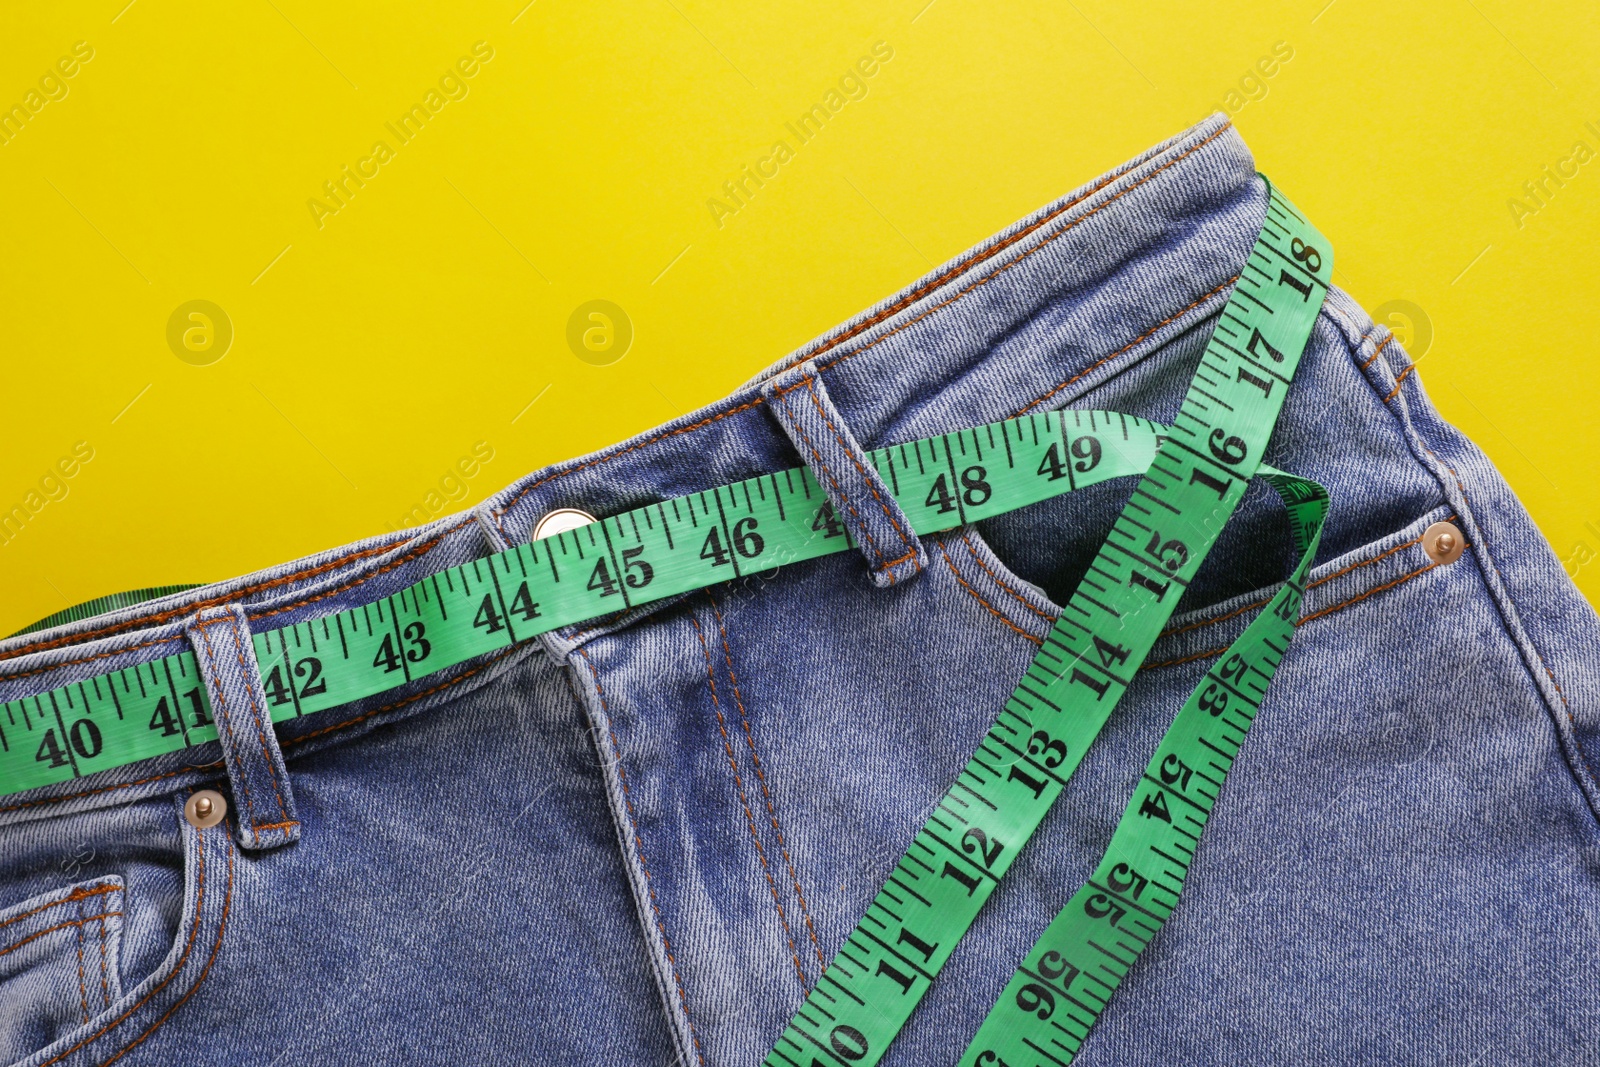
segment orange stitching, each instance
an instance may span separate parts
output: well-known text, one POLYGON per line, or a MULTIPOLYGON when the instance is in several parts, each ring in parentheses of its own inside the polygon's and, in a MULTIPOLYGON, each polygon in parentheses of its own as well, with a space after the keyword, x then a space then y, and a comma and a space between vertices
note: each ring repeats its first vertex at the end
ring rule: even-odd
MULTIPOLYGON (((193 986, 159 1019, 137 1038, 114 1055, 97 1066, 107 1067, 138 1045, 163 1024, 196 992, 207 976, 220 948, 230 914, 233 866, 233 854, 231 849, 227 852, 228 876, 221 919, 216 939, 209 957, 193 986)), ((46 1064, 40 1067, 50 1067, 46 1064)))
MULTIPOLYGON (((1563 712, 1569 720, 1569 724, 1575 728, 1577 723, 1570 710, 1570 704, 1565 695, 1532 639, 1532 634, 1527 634, 1527 645, 1533 652, 1541 667, 1545 671, 1563 704, 1563 712)), ((1423 445, 1428 455, 1448 469, 1456 483, 1464 504, 1470 505, 1466 491, 1459 474, 1450 464, 1442 460, 1430 449, 1423 445)), ((1511 597, 1509 586, 1504 586, 1504 580, 1485 544, 1482 559, 1487 562, 1505 588, 1507 600, 1515 610, 1515 604, 1511 597)), ((1588 756, 1574 732, 1573 739, 1574 747, 1593 781, 1596 777, 1588 756)))
POLYGON ((1024 607, 1042 619, 1054 624, 1056 620, 1050 613, 1030 603, 1019 593, 992 571, 984 562, 977 552, 968 533, 962 532, 961 537, 973 559, 986 574, 1024 607))
POLYGON ((266 830, 285 829, 301 825, 300 820, 289 820, 280 822, 255 825, 253 829, 258 832, 266 830))
MULTIPOLYGON (((1013 235, 955 265, 938 279, 933 280, 877 315, 831 341, 817 351, 801 357, 773 372, 780 373, 834 348, 896 313, 975 265, 985 262, 1127 174, 1132 168, 1124 168, 1107 176, 1081 196, 1013 235)), ((954 302, 1034 253, 1111 204, 1211 142, 1231 128, 1229 121, 1212 134, 1162 165, 1033 248, 924 313, 858 349, 818 366, 817 370, 824 370, 860 353, 954 302)), ((569 469, 555 472, 529 485, 495 514, 498 524, 505 533, 501 518, 529 492, 547 482, 611 460, 670 436, 696 429, 708 423, 762 403, 759 396, 746 403, 693 424, 647 438, 616 453, 607 455, 569 469)))
MULTIPOLYGON (((1423 539, 1423 534, 1413 539, 1395 546, 1375 556, 1351 564, 1339 570, 1307 583, 1306 589, 1314 588, 1354 570, 1374 564, 1390 555, 1417 544, 1423 539)), ((1165 630, 1161 633, 1163 637, 1209 626, 1228 620, 1238 615, 1264 606, 1271 602, 1269 598, 1247 604, 1214 618, 1200 621, 1165 630)), ((1445 521, 1452 521, 1457 517, 1453 512, 1445 521)))
POLYGON ((1227 651, 1227 646, 1224 647, 1206 650, 1190 654, 1174 659, 1152 663, 1146 662, 1140 666, 1139 670, 1145 670, 1168 667, 1182 664, 1196 660, 1218 656, 1227 651))
MULTIPOLYGON (((89 1023, 91 1018, 87 998, 87 988, 85 979, 83 957, 83 924, 86 920, 82 918, 82 906, 80 902, 79 909, 80 920, 77 924, 77 954, 81 1004, 84 1015, 84 1024, 89 1023)), ((101 922, 105 921, 102 917, 101 922)))
POLYGON ((815 461, 826 475, 835 492, 855 519, 861 535, 870 545, 878 560, 878 567, 882 567, 885 556, 853 505, 840 487, 836 478, 802 425, 793 412, 786 397, 779 397, 792 425, 800 435, 815 461))
POLYGON ((764 401, 758 396, 750 401, 692 424, 662 433, 638 442, 615 453, 605 455, 576 466, 551 473, 527 486, 496 513, 496 522, 504 535, 503 516, 510 510, 529 492, 548 482, 606 462, 663 439, 695 430, 710 423, 759 405, 764 401))
POLYGON ((1401 371, 1396 377, 1394 388, 1383 398, 1383 402, 1387 403, 1398 394, 1404 381, 1414 368, 1416 364, 1410 364, 1401 371))
POLYGON ((235 644, 238 663, 255 719, 262 759, 274 788, 280 813, 284 821, 274 824, 253 826, 254 831, 298 825, 297 821, 289 820, 278 776, 278 760, 269 748, 265 729, 262 723, 261 707, 255 696, 255 679, 260 673, 248 665, 243 655, 243 646, 239 634, 240 628, 236 621, 231 619, 234 623, 230 630, 235 644))
POLYGON ((1375 346, 1374 353, 1365 361, 1359 366, 1364 371, 1374 362, 1385 349, 1389 343, 1395 339, 1392 333, 1380 343, 1375 346))
POLYGON ((861 475, 861 481, 867 483, 867 490, 872 491, 872 497, 883 511, 883 517, 890 521, 902 544, 909 549, 910 543, 890 508, 878 493, 877 486, 872 485, 872 480, 852 449, 845 442, 845 438, 834 425, 834 421, 822 404, 822 399, 816 391, 816 378, 811 374, 806 374, 805 379, 806 392, 811 395, 811 404, 827 426, 839 448, 856 468, 856 474, 861 475))
MULTIPOLYGON (((1429 564, 1401 577, 1379 585, 1345 601, 1303 616, 1295 624, 1300 625, 1342 609, 1376 594, 1403 583, 1440 565, 1430 560, 1429 564)), ((1472 547, 1469 543, 1466 547, 1472 547)))
POLYGON ((89 656, 47 665, 27 671, 0 675, 0 681, 9 681, 51 672, 60 668, 112 657, 118 657, 140 649, 183 641, 184 637, 180 635, 154 639, 116 649, 105 651, 89 656))
POLYGON ((825 364, 818 365, 817 370, 821 371, 865 351, 949 305, 1028 258, 1118 200, 1209 143, 1228 129, 1230 124, 1220 128, 1213 134, 1078 218, 1043 240, 1035 247, 1019 255, 932 308, 855 350, 837 357, 825 364))
POLYGON ((620 747, 614 728, 610 727, 609 705, 598 678, 598 674, 587 651, 580 647, 575 650, 583 657, 608 720, 608 729, 627 812, 634 834, 635 849, 644 875, 651 905, 676 986, 681 1005, 698 1060, 703 1065, 705 1061, 689 1014, 685 992, 670 946, 644 854, 623 766, 620 747))
MULTIPOLYGON (((978 263, 982 263, 1051 221, 1128 173, 1130 168, 1125 168, 1109 175, 1083 194, 1018 233, 954 266, 945 274, 908 295, 899 302, 830 342, 810 355, 798 359, 774 372, 780 372, 832 349, 912 304, 923 295, 942 286, 948 278, 956 276, 978 263)), ((20 656, 32 651, 85 641, 92 638, 156 622, 205 607, 227 602, 232 597, 249 595, 260 590, 314 575, 351 561, 391 550, 393 546, 385 545, 353 553, 306 570, 234 591, 225 598, 188 605, 182 609, 134 620, 114 626, 39 643, 0 653, 0 660, 20 656)), ((949 305, 1034 253, 1096 213, 1212 141, 1232 127, 1229 121, 1211 135, 1168 162, 1050 237, 1044 242, 982 278, 963 290, 892 331, 862 347, 819 366, 819 372, 852 357, 949 305)), ((611 454, 605 455, 570 468, 554 472, 526 486, 502 508, 495 513, 496 525, 504 535, 503 517, 528 493, 549 482, 607 462, 664 439, 689 432, 761 404, 764 400, 758 396, 749 401, 691 424, 652 436, 611 454)), ((117 789, 128 788, 151 781, 195 770, 214 769, 222 764, 214 763, 193 768, 181 768, 134 782, 116 784, 65 796, 41 799, 7 807, 0 807, 0 813, 46 804, 51 804, 117 789)), ((44 667, 32 671, 3 676, 7 679, 27 677, 66 666, 79 664, 177 640, 173 636, 44 667)), ((433 689, 392 705, 377 709, 351 720, 303 736, 285 743, 292 745, 359 722, 367 718, 437 691, 433 689)), ((1174 316, 1158 324, 1126 347, 1131 347, 1238 279, 1236 275, 1202 296, 1174 316)), ((392 568, 386 567, 349 584, 310 599, 279 608, 260 617, 294 609, 346 590, 392 568)), ((470 519, 449 528, 394 562, 395 566, 407 561, 416 553, 428 548, 448 534, 458 531, 470 523, 470 519)), ((1038 639, 1014 626, 967 585, 968 590, 987 608, 1010 627, 1036 643, 1040 643, 1038 639)), ((1022 414, 1080 378, 1081 374, 1022 408, 1022 414)), ((1100 361, 1082 373, 1086 374, 1109 359, 1128 350, 1124 348, 1100 361)), ((452 685, 478 672, 480 666, 445 684, 452 685)), ((957 572, 956 577, 966 587, 965 582, 957 572)), ((946 562, 954 569, 946 553, 946 562)), ((887 565, 904 561, 904 557, 887 565)))
MULTIPOLYGON (((1308 583, 1307 588, 1313 588, 1357 569, 1371 565, 1403 549, 1417 544, 1422 540, 1424 535, 1420 535, 1414 539, 1392 547, 1374 556, 1358 561, 1338 570, 1308 583)), ((1445 521, 1453 521, 1457 516, 1452 512, 1445 521)))
POLYGON ((827 962, 822 952, 794 864, 790 856, 775 812, 774 801, 764 775, 754 743, 751 725, 742 700, 733 664, 726 626, 715 600, 708 591, 707 596, 719 626, 726 663, 736 705, 739 711, 747 743, 773 829, 799 902, 802 915, 823 974, 827 970, 827 962))
POLYGON ((775 880, 772 875, 739 772, 716 690, 712 661, 702 628, 691 612, 690 617, 701 645, 708 675, 708 684, 717 721, 741 806, 745 814, 748 828, 769 887, 779 919, 789 945, 793 962, 803 991, 808 989, 808 981, 802 966, 799 954, 781 902, 775 880))
MULTIPOLYGON (((1356 596, 1308 615, 1303 616, 1295 623, 1297 627, 1350 606, 1373 595, 1404 583, 1440 565, 1431 561, 1429 564, 1389 582, 1372 588, 1356 596)), ((1227 646, 1193 653, 1175 659, 1153 663, 1147 662, 1141 666, 1141 670, 1172 666, 1200 659, 1214 657, 1227 651, 1227 646)))
MULTIPOLYGON (((230 715, 227 708, 226 697, 222 684, 208 687, 214 688, 219 712, 215 717, 226 726, 229 745, 237 752, 237 744, 230 715)), ((248 779, 249 775, 241 772, 238 776, 237 786, 242 790, 251 827, 257 822, 253 809, 248 779)), ((207 660, 211 663, 213 677, 216 673, 215 656, 207 630, 203 627, 198 628, 204 647, 207 660)))
MULTIPOLYGON (((49 1067, 62 1061, 92 1041, 97 1041, 127 1019, 178 976, 189 959, 189 950, 194 949, 195 934, 200 933, 200 914, 205 907, 205 838, 201 837, 198 852, 199 863, 195 878, 195 921, 189 925, 189 939, 184 946, 184 951, 172 971, 133 1006, 72 1047, 55 1054, 37 1067, 49 1067)), ((229 886, 234 880, 234 854, 229 850, 229 886)))
MULTIPOLYGON (((851 331, 837 338, 816 352, 800 358, 780 370, 786 370, 831 349, 891 316, 965 271, 992 258, 1108 185, 1130 173, 1133 167, 1126 167, 1107 176, 1082 195, 1008 238, 955 265, 951 269, 851 331)), ((1079 218, 1066 225, 1062 230, 945 301, 883 336, 818 368, 822 370, 853 356, 948 305, 1039 250, 1127 194, 1217 138, 1232 126, 1230 121, 1213 133, 1079 218)))
MULTIPOLYGON (((156 624, 264 590, 316 575, 348 563, 393 550, 394 544, 389 544, 356 551, 314 567, 232 591, 223 596, 146 616, 128 620, 97 629, 32 643, 12 650, 0 652, 0 660, 18 657, 34 651, 43 651, 66 645, 81 643, 127 630, 156 624)), ((445 536, 469 525, 472 520, 468 519, 413 547, 402 560, 406 560, 431 547, 445 536)), ((312 601, 304 601, 278 610, 288 610, 312 601)), ((23 674, 6 677, 27 677, 23 674)), ((129 648, 147 647, 140 644, 129 648)))
POLYGON ((934 543, 939 549, 948 567, 960 585, 993 615, 1009 628, 1036 645, 1042 645, 1043 641, 1018 627, 992 605, 962 577, 942 543, 935 541, 934 543))
POLYGON ((1127 352, 1141 343, 1157 332, 1237 281, 1240 275, 1234 275, 1199 297, 1185 307, 1153 326, 1121 348, 1107 355, 1074 376, 1028 404, 1017 412, 1018 417, 1094 371, 1101 366, 1127 352))
POLYGON ((828 413, 823 406, 816 391, 814 376, 806 375, 804 380, 814 405, 835 438, 839 446, 855 467, 861 479, 867 486, 889 522, 902 541, 903 546, 911 550, 911 556, 915 556, 915 550, 900 523, 894 516, 889 505, 877 491, 873 479, 864 468, 854 451, 850 449, 828 413))
MULTIPOLYGON (((35 651, 83 642, 125 630, 154 624, 209 606, 225 603, 232 599, 323 572, 351 561, 391 550, 393 546, 387 545, 360 551, 306 570, 234 591, 224 597, 188 605, 183 608, 127 621, 101 629, 36 643, 0 653, 0 660, 17 657, 35 651)), ((850 331, 836 338, 814 353, 796 360, 779 371, 787 369, 832 349, 889 317, 972 266, 986 261, 1128 173, 1127 168, 1109 175, 1082 195, 1009 238, 955 265, 952 269, 850 331)), ((913 319, 858 349, 818 366, 818 370, 824 370, 858 354, 949 305, 1039 250, 1106 207, 1209 143, 1232 127, 1229 121, 1203 141, 1194 145, 1048 238, 1044 242, 913 319)), ((548 475, 526 486, 502 508, 495 513, 496 526, 505 534, 503 518, 528 493, 549 482, 612 460, 663 439, 696 430, 708 424, 761 404, 764 400, 758 396, 749 401, 686 426, 673 429, 635 443, 624 449, 548 475)), ((176 639, 151 642, 6 677, 22 678, 72 664, 81 663, 176 639)), ((294 609, 346 590, 384 572, 386 568, 325 594, 279 608, 255 617, 264 617, 294 609)), ((418 552, 430 547, 445 535, 461 529, 470 523, 470 519, 446 530, 413 550, 418 552)), ((1079 375, 1023 409, 1021 414, 1078 379, 1079 375)), ((1235 280, 1236 275, 1189 306, 1185 312, 1235 280)), ((1140 340, 1173 320, 1168 319, 1143 335, 1140 340)), ((412 557, 409 553, 395 565, 412 557)))
POLYGON ((50 933, 70 927, 80 927, 83 923, 114 916, 119 917, 124 913, 119 911, 103 913, 85 918, 66 921, 59 923, 36 932, 0 949, 0 956, 5 955, 33 941, 50 933))
MULTIPOLYGON (((1061 206, 1036 222, 1013 235, 955 264, 951 268, 809 354, 799 357, 782 367, 774 368, 773 377, 835 348, 897 314, 974 266, 994 257, 1012 245, 1022 240, 1127 173, 1125 168, 1106 177, 1080 196, 1061 206)), ((785 392, 797 386, 784 387, 785 392)))
POLYGON ((109 990, 107 964, 106 923, 103 918, 99 924, 99 949, 103 1008, 110 1008, 112 1001, 109 990))
POLYGON ((121 888, 115 885, 105 885, 91 889, 74 888, 69 894, 50 903, 39 906, 0 922, 0 928, 8 926, 46 910, 69 903, 81 901, 89 897, 116 892, 121 888))

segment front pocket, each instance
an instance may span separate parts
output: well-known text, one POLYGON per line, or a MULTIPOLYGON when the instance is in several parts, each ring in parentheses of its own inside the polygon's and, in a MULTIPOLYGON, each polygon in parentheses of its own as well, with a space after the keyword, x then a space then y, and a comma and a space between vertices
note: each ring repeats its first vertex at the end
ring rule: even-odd
MULTIPOLYGON (((1435 567, 1422 547, 1422 532, 1434 522, 1455 520, 1455 513, 1444 505, 1415 520, 1410 525, 1318 565, 1309 573, 1300 624, 1308 623, 1407 582, 1435 567)), ((1038 643, 1046 636, 1063 610, 1042 588, 1021 576, 996 554, 977 525, 927 539, 938 570, 946 570, 987 616, 1038 643)), ((1190 611, 1186 599, 1164 627, 1143 666, 1150 669, 1217 654, 1239 635, 1278 588, 1253 573, 1249 589, 1190 611)), ((1256 556, 1289 571, 1289 552, 1286 536, 1280 549, 1257 548, 1256 556)), ((1262 563, 1253 570, 1264 573, 1262 563)), ((1202 569, 1213 565, 1210 557, 1202 569)))
MULTIPOLYGON (((0 922, 13 916, 39 936, 22 944, 24 937, 9 937, 12 928, 0 926, 0 946, 18 944, 18 953, 38 948, 40 965, 10 978, 27 999, 21 1002, 33 1021, 24 1027, 11 1027, 15 997, 8 982, 0 1009, 0 1025, 8 1042, 0 1050, 0 1062, 28 1062, 31 1067, 89 1067, 107 1064, 148 1041, 195 994, 211 970, 224 938, 234 889, 235 851, 227 821, 204 830, 192 827, 181 817, 186 791, 166 800, 181 833, 184 855, 184 897, 174 942, 154 971, 125 993, 116 978, 123 953, 120 921, 128 895, 137 895, 137 886, 125 887, 121 877, 106 876, 23 902, 0 915, 0 922), (104 950, 98 947, 99 923, 117 920, 116 936, 104 950), (83 974, 79 976, 79 932, 83 935, 83 974), (98 968, 105 962, 104 986, 98 968), (48 1014, 50 1026, 37 1021, 48 1014)), ((10 957, 0 954, 0 969, 10 957)))
POLYGON ((17 1059, 58 1039, 112 1006, 121 997, 118 953, 122 930, 124 881, 118 876, 106 876, 33 897, 0 912, 0 1040, 0 1062, 17 1059))

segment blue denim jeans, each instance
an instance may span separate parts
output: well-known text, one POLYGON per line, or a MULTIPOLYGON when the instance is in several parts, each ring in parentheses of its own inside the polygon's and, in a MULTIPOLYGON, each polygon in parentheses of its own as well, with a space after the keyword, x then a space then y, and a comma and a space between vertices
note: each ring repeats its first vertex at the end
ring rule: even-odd
MULTIPOLYGON (((826 557, 556 632, 378 696, 216 744, 0 800, 0 1061, 35 1065, 416 1063, 758 1064, 1000 709, 1133 487, 1126 478, 924 539, 856 515, 861 552, 826 557), (195 830, 180 809, 203 786, 231 796, 228 821, 195 830)), ((1335 501, 1300 628, 1206 830, 1182 903, 1112 1001, 1081 1054, 1083 1065, 1600 1063, 1600 799, 1590 761, 1600 754, 1600 623, 1485 455, 1439 417, 1396 339, 1335 290, 1322 310, 1266 460, 1327 485, 1335 501), (1438 520, 1455 522, 1470 546, 1456 563, 1434 564, 1420 536, 1438 520)), ((549 509, 574 506, 601 516, 806 461, 828 466, 847 495, 872 489, 850 461, 866 449, 1051 407, 1095 407, 1170 421, 1262 219, 1265 190, 1240 136, 1218 115, 1043 209, 799 351, 721 402, 601 453, 530 474, 471 512, 0 646, 0 699, 12 699, 193 647, 212 693, 247 710, 254 670, 228 666, 237 637, 358 605, 525 538, 549 509), (820 452, 798 447, 827 429, 820 452)), ((1099 740, 884 1062, 953 1063, 1026 950, 1096 863, 1151 750, 1191 687, 1287 572, 1284 514, 1264 489, 1249 495, 1099 740)))

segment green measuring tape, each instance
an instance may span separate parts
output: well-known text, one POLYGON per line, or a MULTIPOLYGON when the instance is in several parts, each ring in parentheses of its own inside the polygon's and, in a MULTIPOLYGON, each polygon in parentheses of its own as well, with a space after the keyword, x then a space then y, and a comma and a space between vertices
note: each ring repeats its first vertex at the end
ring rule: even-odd
MULTIPOLYGON (((1332 253, 1318 233, 1271 186, 1266 220, 1172 428, 1105 411, 1045 412, 875 450, 868 455, 919 536, 955 528, 1112 478, 1143 475, 1098 557, 988 735, 768 1057, 769 1067, 876 1064, 1093 741, 1254 475, 1261 472, 1288 503, 1300 558, 1292 578, 1191 697, 1163 740, 1096 876, 1048 928, 961 1062, 1003 1067, 1068 1062, 1128 966, 1172 909, 1205 817, 1290 635, 1328 501, 1319 486, 1259 463, 1327 286, 1332 253)), ((650 505, 441 572, 379 601, 252 637, 272 720, 283 721, 367 697, 549 631, 756 572, 856 547, 809 470, 801 467, 650 505)), ((187 651, 6 703, 0 729, 0 796, 66 780, 212 741, 218 734, 193 652, 187 651)))
POLYGON ((870 1067, 881 1059, 1100 731, 1255 474, 1261 470, 1289 505, 1299 559, 1292 579, 1208 674, 1167 731, 1091 882, 1072 899, 1028 956, 960 1061, 962 1067, 1025 1067, 1069 1063, 1121 979, 1173 909, 1211 805, 1290 638, 1328 505, 1320 485, 1264 468, 1260 460, 1326 292, 1332 267, 1332 251, 1320 235, 1271 185, 1263 226, 1173 424, 1084 578, 990 730, 765 1060, 766 1067, 870 1067))
MULTIPOLYGON (((853 549, 857 542, 836 516, 809 468, 797 468, 654 504, 440 572, 383 599, 315 620, 251 635, 272 719, 282 721, 346 704, 563 626, 787 564, 853 549)), ((950 529, 1089 485, 1146 471, 1167 428, 1132 416, 1092 411, 1047 412, 876 450, 869 454, 920 535, 950 529)), ((0 724, 0 796, 72 778, 215 740, 217 733, 193 651, 185 651, 5 704, 0 724)))

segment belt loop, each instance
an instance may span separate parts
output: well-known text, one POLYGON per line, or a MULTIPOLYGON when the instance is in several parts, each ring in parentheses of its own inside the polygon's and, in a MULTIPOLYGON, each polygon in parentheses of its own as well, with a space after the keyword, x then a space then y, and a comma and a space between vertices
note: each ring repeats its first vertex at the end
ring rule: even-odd
POLYGON ((268 849, 299 840, 300 830, 291 787, 273 726, 244 611, 240 604, 203 609, 186 628, 206 687, 232 790, 240 846, 251 849, 268 849))
POLYGON ((513 544, 500 527, 493 505, 496 498, 492 497, 473 508, 471 513, 491 553, 503 552, 511 548, 513 544))
POLYGON ((814 362, 807 362, 767 381, 762 387, 763 397, 826 494, 838 519, 845 525, 867 559, 875 586, 886 587, 916 575, 927 563, 927 555, 904 512, 831 401, 814 362))

